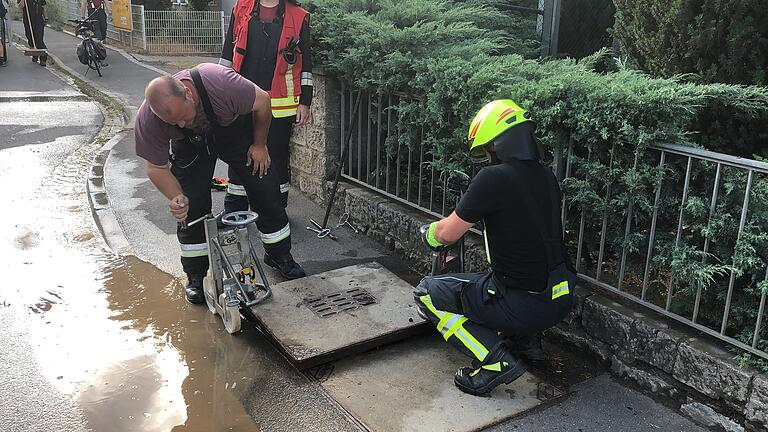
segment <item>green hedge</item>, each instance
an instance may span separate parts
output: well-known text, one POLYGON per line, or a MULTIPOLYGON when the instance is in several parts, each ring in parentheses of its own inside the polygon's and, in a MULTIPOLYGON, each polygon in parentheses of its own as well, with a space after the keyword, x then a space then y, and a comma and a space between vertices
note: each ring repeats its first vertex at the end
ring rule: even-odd
MULTIPOLYGON (((614 0, 618 10, 613 32, 620 41, 622 55, 627 57, 630 65, 656 76, 685 75, 686 79, 703 82, 768 85, 768 5, 762 0, 614 0)), ((768 114, 748 115, 728 107, 712 104, 694 118, 688 129, 698 134, 693 138, 706 148, 745 157, 768 156, 768 114)))
POLYGON ((615 0, 617 11, 614 33, 620 40, 622 53, 628 57, 633 65, 654 75, 666 76, 691 73, 699 74, 704 81, 747 84, 768 84, 768 4, 763 0, 615 0))
MULTIPOLYGON (((685 164, 670 157, 669 165, 678 169, 658 169, 658 153, 642 151, 650 144, 668 142, 695 145, 699 136, 691 126, 713 107, 751 119, 768 111, 768 88, 720 84, 696 85, 679 77, 653 78, 618 63, 605 50, 581 60, 534 61, 523 58, 532 48, 530 40, 504 30, 503 26, 486 24, 521 19, 499 7, 498 1, 419 0, 415 1, 313 0, 306 2, 313 13, 313 26, 318 56, 329 70, 360 89, 387 94, 398 90, 414 97, 401 101, 397 109, 401 124, 396 135, 386 137, 390 155, 398 148, 422 143, 434 157, 438 169, 457 168, 468 169, 466 134, 469 121, 484 103, 495 98, 511 98, 532 112, 542 144, 550 150, 572 148, 572 177, 564 182, 568 228, 565 236, 575 258, 580 217, 585 214, 584 253, 580 264, 584 273, 594 275, 605 217, 604 279, 616 285, 621 252, 628 250, 625 288, 639 295, 638 281, 643 277, 655 188, 659 181, 664 181, 648 299, 663 306, 667 286, 675 285, 674 311, 689 317, 697 287, 704 289, 700 320, 715 329, 731 269, 738 270, 737 288, 747 296, 736 296, 727 334, 748 341, 756 312, 755 296, 766 287, 759 285, 768 259, 768 247, 759 227, 768 227, 768 202, 755 194, 768 189, 763 179, 756 180, 748 227, 740 244, 735 243, 744 185, 744 172, 725 170, 721 179, 722 192, 714 224, 707 225, 713 166, 704 164, 693 167, 690 198, 684 210, 687 220, 679 243, 675 240, 685 164), (633 207, 630 235, 624 235, 630 201, 633 207), (705 237, 713 243, 708 256, 700 249, 705 237), (637 169, 631 169, 637 153, 641 155, 637 169)), ((768 349, 765 339, 758 347, 768 349)))
POLYGON ((408 110, 410 121, 436 126, 427 130, 427 141, 435 143, 435 151, 452 153, 451 159, 461 159, 466 126, 474 114, 487 100, 503 97, 513 98, 532 111, 539 125, 543 143, 551 148, 572 139, 584 146, 616 144, 623 147, 643 146, 651 142, 692 143, 690 126, 702 109, 713 105, 747 116, 768 106, 768 92, 765 88, 719 85, 695 85, 676 78, 651 78, 622 66, 616 72, 604 75, 592 72, 593 59, 587 59, 580 64, 569 59, 540 63, 520 57, 532 49, 531 40, 511 34, 498 25, 486 26, 486 23, 513 22, 516 15, 506 14, 496 8, 500 2, 492 0, 455 1, 443 0, 369 0, 311 0, 304 3, 313 13, 314 36, 320 62, 340 77, 363 89, 376 89, 381 92, 404 91, 418 98, 408 110))

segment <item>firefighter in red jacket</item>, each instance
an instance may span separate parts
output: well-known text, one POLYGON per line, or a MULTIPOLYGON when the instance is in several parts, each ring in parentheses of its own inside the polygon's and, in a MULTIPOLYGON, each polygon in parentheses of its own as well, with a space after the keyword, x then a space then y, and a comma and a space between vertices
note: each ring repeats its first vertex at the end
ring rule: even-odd
MULTIPOLYGON (((287 206, 288 187, 290 182, 289 155, 289 143, 293 125, 303 125, 308 121, 313 92, 311 45, 309 22, 309 14, 292 0, 239 0, 235 5, 219 63, 230 67, 266 91, 271 96, 272 118, 268 139, 268 146, 273 168, 278 172, 283 207, 287 206)), ((230 172, 230 182, 225 199, 225 207, 227 211, 244 210, 248 204, 239 179, 230 172)))

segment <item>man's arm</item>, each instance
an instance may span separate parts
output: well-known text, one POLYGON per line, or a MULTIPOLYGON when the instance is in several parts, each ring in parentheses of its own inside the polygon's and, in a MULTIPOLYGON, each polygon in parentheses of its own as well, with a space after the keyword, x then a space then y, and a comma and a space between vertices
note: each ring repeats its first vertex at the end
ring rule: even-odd
POLYGON ((82 0, 81 5, 81 16, 84 17, 86 16, 86 4, 88 0, 82 0))
POLYGON ((255 100, 252 109, 253 133, 253 141, 248 151, 247 165, 252 167, 252 174, 262 177, 266 174, 271 162, 267 147, 267 138, 272 116, 271 111, 271 99, 267 92, 254 85, 255 93, 256 91, 255 100))
POLYGON ((477 222, 497 208, 499 200, 504 198, 498 194, 498 183, 500 179, 495 171, 481 169, 471 181, 468 189, 462 196, 455 210, 448 216, 440 220, 424 226, 420 229, 420 234, 426 245, 436 251, 443 246, 456 242, 477 222))
POLYGON ((147 176, 160 192, 169 199, 169 210, 178 221, 182 221, 186 220, 189 206, 188 198, 184 195, 181 187, 177 180, 170 171, 169 166, 156 165, 146 161, 146 168, 147 176))
POLYGON ((105 1, 104 4, 105 8, 105 12, 108 14, 112 13, 111 12, 111 2, 109 1, 105 1))
POLYGON ((474 224, 463 220, 454 211, 447 217, 437 222, 435 226, 434 233, 435 238, 442 244, 451 244, 459 240, 474 224))
POLYGON ((310 109, 309 108, 312 102, 313 94, 313 78, 312 74, 313 60, 311 49, 312 43, 310 30, 309 15, 307 15, 300 30, 299 48, 302 56, 302 67, 300 83, 301 87, 301 93, 297 110, 296 125, 303 125, 309 122, 310 109))
POLYGON ((465 221, 459 217, 455 211, 447 217, 437 221, 422 226, 419 230, 420 237, 426 246, 434 251, 438 251, 447 245, 454 243, 458 240, 472 227, 473 223, 465 221))
POLYGON ((233 41, 233 28, 235 20, 235 13, 233 9, 230 21, 223 45, 221 55, 218 64, 229 67, 232 67, 233 53, 234 44, 233 41))

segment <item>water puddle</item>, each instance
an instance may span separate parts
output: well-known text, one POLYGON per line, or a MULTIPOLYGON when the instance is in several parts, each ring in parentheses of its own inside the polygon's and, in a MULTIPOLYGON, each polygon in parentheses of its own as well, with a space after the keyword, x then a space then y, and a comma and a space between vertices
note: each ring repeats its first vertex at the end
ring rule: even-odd
MULTIPOLYGON (((23 364, 18 391, 38 399, 54 400, 63 397, 73 402, 85 427, 96 431, 260 431, 243 407, 240 396, 253 384, 257 366, 248 331, 233 337, 224 332, 221 322, 203 307, 187 305, 182 299, 183 288, 176 279, 133 257, 116 257, 107 251, 92 221, 85 193, 85 173, 95 149, 85 145, 65 156, 52 144, 0 150, 0 176, 7 179, 23 179, 18 187, 0 188, 0 199, 4 209, 0 216, 0 275, 0 310, 12 323, 0 330, 3 349, 14 353, 7 361, 23 364)), ((65 404, 48 409, 46 416, 69 417, 74 408, 65 404)), ((14 412, 35 411, 37 407, 18 398, 14 412)))

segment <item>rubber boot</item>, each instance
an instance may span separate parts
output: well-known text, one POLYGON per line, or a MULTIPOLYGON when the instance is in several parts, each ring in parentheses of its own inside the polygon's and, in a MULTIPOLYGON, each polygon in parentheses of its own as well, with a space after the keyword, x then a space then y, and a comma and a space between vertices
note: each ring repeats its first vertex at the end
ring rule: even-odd
POLYGON ((185 297, 188 302, 194 304, 202 304, 205 300, 203 289, 203 279, 204 275, 187 275, 188 281, 187 285, 185 289, 185 297))
POLYGON ((527 366, 525 362, 511 354, 503 342, 495 347, 475 369, 471 367, 463 367, 458 370, 454 379, 455 385, 462 391, 469 394, 480 396, 488 394, 496 387, 501 384, 507 384, 512 382, 519 377, 527 370, 527 366))

